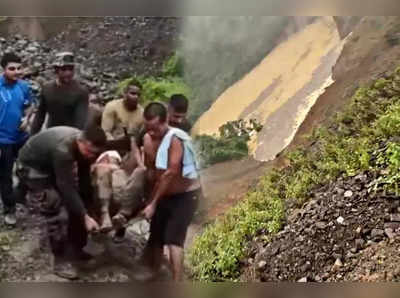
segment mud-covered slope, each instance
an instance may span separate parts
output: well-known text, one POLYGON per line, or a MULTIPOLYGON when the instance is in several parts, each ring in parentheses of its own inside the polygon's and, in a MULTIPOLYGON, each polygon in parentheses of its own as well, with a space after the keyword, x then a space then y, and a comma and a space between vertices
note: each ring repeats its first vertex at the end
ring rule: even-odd
POLYGON ((264 161, 271 160, 290 142, 293 135, 299 125, 316 99, 331 82, 331 71, 342 49, 342 42, 337 31, 335 23, 331 17, 318 19, 276 46, 259 64, 240 80, 226 90, 199 119, 193 128, 193 132, 197 134, 207 134, 218 133, 218 128, 227 122, 242 119, 256 119, 265 126, 258 135, 253 149, 256 159, 264 161))
POLYGON ((397 67, 400 56, 400 37, 397 35, 400 30, 400 17, 364 17, 361 21, 355 28, 345 45, 341 55, 333 69, 333 78, 336 82, 327 88, 324 94, 320 96, 300 126, 288 150, 296 146, 305 142, 304 137, 312 131, 312 129, 320 125, 333 114, 340 110, 359 86, 363 86, 383 75, 390 73, 397 67))
MULTIPOLYGON (((244 262, 245 270, 242 280, 276 281, 280 280, 303 281, 399 281, 398 259, 395 252, 399 247, 398 237, 400 222, 400 202, 397 194, 375 193, 372 186, 386 171, 375 173, 363 172, 354 177, 340 178, 308 193, 310 201, 301 208, 287 211, 287 218, 284 229, 267 243, 260 237, 252 242, 249 256, 244 262)), ((336 81, 318 101, 304 124, 300 133, 308 132, 322 124, 329 124, 336 128, 337 123, 329 122, 327 117, 340 110, 349 100, 357 87, 366 85, 379 77, 388 78, 398 64, 400 39, 398 35, 400 18, 366 17, 355 29, 344 49, 334 72, 336 81)), ((298 135, 295 143, 306 145, 298 135)), ((382 97, 378 94, 369 100, 378 101, 382 97)), ((369 160, 376 159, 374 150, 369 160)), ((398 142, 393 137, 392 142, 398 142)))

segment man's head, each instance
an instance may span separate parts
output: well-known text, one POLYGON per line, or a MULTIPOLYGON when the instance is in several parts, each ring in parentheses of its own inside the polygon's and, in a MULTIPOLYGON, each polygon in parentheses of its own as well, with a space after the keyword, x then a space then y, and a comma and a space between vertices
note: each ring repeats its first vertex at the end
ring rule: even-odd
POLYGON ((141 94, 142 86, 138 80, 134 79, 135 80, 131 80, 124 90, 124 106, 125 106, 127 110, 132 111, 136 110, 140 99, 141 94))
POLYGON ((144 114, 146 132, 154 139, 160 139, 164 136, 168 129, 167 116, 167 110, 165 106, 161 103, 157 102, 152 102, 145 107, 144 114))
POLYGON ((17 54, 11 53, 5 53, 1 60, 1 65, 4 70, 4 76, 8 82, 13 83, 11 82, 16 82, 21 77, 22 73, 22 71, 21 58, 16 55, 17 54))
POLYGON ((53 64, 58 80, 60 84, 64 84, 66 85, 72 82, 74 75, 75 65, 75 61, 74 54, 70 52, 63 52, 56 54, 55 60, 53 64))
POLYGON ((170 126, 177 127, 179 128, 186 120, 186 117, 188 109, 188 101, 186 97, 184 95, 180 94, 176 94, 176 95, 171 96, 168 107, 168 121, 170 126))
POLYGON ((98 126, 94 125, 89 125, 82 134, 77 141, 79 151, 84 158, 88 160, 93 161, 99 156, 99 154, 103 152, 107 142, 106 136, 102 128, 98 126))

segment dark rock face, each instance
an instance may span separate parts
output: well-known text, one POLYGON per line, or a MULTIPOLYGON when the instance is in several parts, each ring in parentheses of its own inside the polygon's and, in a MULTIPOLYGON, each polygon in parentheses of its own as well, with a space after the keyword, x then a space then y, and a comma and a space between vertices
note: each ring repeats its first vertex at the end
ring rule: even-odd
POLYGON ((69 24, 66 30, 49 40, 50 45, 54 48, 65 49, 69 49, 87 58, 86 65, 94 68, 99 66, 104 72, 116 73, 119 75, 138 73, 136 74, 156 74, 160 71, 162 64, 169 55, 175 50, 180 30, 181 19, 168 17, 108 17, 99 19, 97 18, 93 19, 80 18, 80 24, 69 24))
POLYGON ((76 75, 81 82, 88 87, 93 95, 92 99, 102 103, 113 98, 117 82, 133 75, 156 75, 161 72, 164 61, 174 52, 178 38, 180 19, 174 18, 134 17, 107 17, 105 18, 55 18, 51 20, 41 20, 41 32, 48 37, 42 41, 35 41, 19 34, 11 34, 0 36, 0 56, 9 51, 15 52, 23 58, 26 69, 25 78, 32 83, 35 91, 39 91, 42 84, 54 78, 54 72, 52 66, 52 60, 56 52, 65 51, 71 51, 75 53, 77 62, 76 75), (45 34, 47 26, 51 27, 52 24, 57 24, 64 30, 57 33, 53 32, 45 34), (64 23, 62 27, 58 22, 64 23))

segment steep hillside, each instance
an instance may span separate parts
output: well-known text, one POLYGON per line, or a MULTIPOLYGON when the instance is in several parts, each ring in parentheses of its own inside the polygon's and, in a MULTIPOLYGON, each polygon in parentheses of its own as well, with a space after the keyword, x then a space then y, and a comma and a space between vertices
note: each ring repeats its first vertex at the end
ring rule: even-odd
POLYGON ((313 106, 300 126, 290 146, 292 148, 305 141, 304 136, 310 133, 313 128, 321 124, 333 114, 340 110, 343 105, 351 96, 358 87, 365 85, 386 73, 391 73, 396 67, 396 62, 400 60, 400 38, 398 34, 400 27, 400 21, 399 17, 364 17, 361 23, 355 27, 352 33, 344 47, 343 51, 332 71, 334 81, 336 82, 326 89, 325 93, 319 97, 315 105, 313 106))
POLYGON ((189 17, 184 19, 182 29, 182 41, 179 50, 185 62, 185 77, 194 89, 196 94, 196 99, 190 110, 191 117, 193 121, 209 108, 214 101, 230 86, 241 78, 259 63, 275 46, 284 41, 293 34, 301 30, 316 19, 315 17, 260 16, 212 16, 208 17, 189 17))
MULTIPOLYGON (((400 47, 398 35, 400 20, 396 18, 366 17, 355 29, 343 51, 334 72, 335 82, 317 102, 304 123, 312 123, 306 131, 304 124, 295 139, 295 145, 304 145, 294 152, 292 147, 270 164, 287 164, 284 168, 269 169, 261 179, 257 187, 253 189, 234 207, 206 228, 204 234, 195 240, 191 255, 194 276, 201 280, 233 280, 256 281, 288 280, 292 281, 395 280, 399 278, 398 266, 386 261, 398 246, 399 219, 398 188, 399 150, 398 143, 399 70, 393 73, 398 61, 400 47), (300 133, 310 132, 322 124, 325 128, 314 131, 312 138, 306 140, 300 133), (354 93, 361 84, 367 86, 354 93), (342 111, 338 116, 333 115, 338 111, 342 111)), ((394 263, 398 258, 391 258, 394 263)))
POLYGON ((264 58, 261 63, 245 76, 225 91, 199 119, 193 129, 194 134, 208 134, 217 133, 220 126, 229 121, 240 119, 255 119, 265 126, 253 144, 253 151, 256 159, 264 161, 273 159, 285 146, 289 144, 297 128, 305 117, 308 111, 325 88, 332 83, 331 70, 340 54, 343 43, 340 39, 335 23, 332 18, 327 17, 318 19, 276 46, 271 53, 264 58))

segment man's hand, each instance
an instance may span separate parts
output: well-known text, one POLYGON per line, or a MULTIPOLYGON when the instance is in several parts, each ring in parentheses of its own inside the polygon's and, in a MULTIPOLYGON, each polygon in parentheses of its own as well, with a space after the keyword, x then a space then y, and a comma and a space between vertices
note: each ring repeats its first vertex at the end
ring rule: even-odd
POLYGON ((141 215, 147 219, 151 219, 153 216, 156 210, 157 205, 155 201, 152 201, 150 204, 145 207, 141 213, 141 215))
POLYGON ((84 218, 85 224, 85 225, 87 232, 91 233, 92 232, 98 232, 100 228, 98 224, 93 218, 86 214, 84 218))

